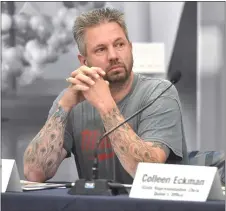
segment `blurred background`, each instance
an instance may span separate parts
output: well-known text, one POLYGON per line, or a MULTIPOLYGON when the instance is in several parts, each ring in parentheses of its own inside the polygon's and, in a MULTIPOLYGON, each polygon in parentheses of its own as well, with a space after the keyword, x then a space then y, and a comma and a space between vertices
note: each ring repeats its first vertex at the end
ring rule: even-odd
MULTIPOLYGON (((1 129, 1 158, 15 159, 17 164, 21 179, 24 179, 23 170, 23 153, 28 144, 44 125, 50 108, 54 99, 67 85, 64 79, 80 65, 77 59, 78 50, 73 39, 71 30, 75 17, 85 11, 105 7, 114 7, 124 12, 128 29, 130 40, 136 43, 164 43, 164 73, 160 74, 153 70, 146 74, 153 76, 164 77, 169 76, 177 69, 182 72, 182 79, 176 86, 179 93, 182 105, 186 138, 189 151, 194 150, 220 150, 225 149, 226 125, 226 72, 225 61, 226 55, 225 44, 225 2, 1 2, 1 100, 1 129)), ((73 157, 65 160, 52 180, 73 181, 78 177, 73 157)))

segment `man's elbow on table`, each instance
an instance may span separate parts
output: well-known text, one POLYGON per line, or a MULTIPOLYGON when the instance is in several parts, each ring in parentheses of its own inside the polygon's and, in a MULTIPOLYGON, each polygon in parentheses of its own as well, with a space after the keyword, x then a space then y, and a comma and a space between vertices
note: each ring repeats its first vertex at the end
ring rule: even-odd
POLYGON ((37 170, 33 170, 26 168, 26 165, 24 168, 24 175, 27 180, 33 182, 44 182, 49 179, 51 178, 46 178, 45 173, 41 171, 37 170))

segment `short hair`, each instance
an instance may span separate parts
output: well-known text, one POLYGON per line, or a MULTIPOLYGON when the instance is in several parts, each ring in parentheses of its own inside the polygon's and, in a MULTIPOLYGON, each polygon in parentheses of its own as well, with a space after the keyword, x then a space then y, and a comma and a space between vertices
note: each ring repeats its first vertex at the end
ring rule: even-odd
POLYGON ((124 18, 124 14, 118 10, 113 8, 99 8, 101 9, 97 9, 86 12, 77 17, 74 23, 73 30, 73 35, 78 47, 80 53, 84 56, 86 55, 86 47, 84 41, 84 39, 85 29, 89 27, 96 26, 102 23, 110 22, 114 22, 118 23, 123 30, 127 39, 128 40, 129 40, 127 28, 124 18))

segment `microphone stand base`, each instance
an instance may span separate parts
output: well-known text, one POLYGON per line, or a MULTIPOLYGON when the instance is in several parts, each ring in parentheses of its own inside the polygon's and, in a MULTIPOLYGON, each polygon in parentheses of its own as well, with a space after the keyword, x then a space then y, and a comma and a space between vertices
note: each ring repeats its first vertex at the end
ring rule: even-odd
POLYGON ((109 183, 111 181, 103 179, 90 180, 80 179, 76 181, 74 186, 68 191, 68 194, 73 195, 103 195, 107 196, 116 195, 118 194, 114 190, 110 188, 109 183))

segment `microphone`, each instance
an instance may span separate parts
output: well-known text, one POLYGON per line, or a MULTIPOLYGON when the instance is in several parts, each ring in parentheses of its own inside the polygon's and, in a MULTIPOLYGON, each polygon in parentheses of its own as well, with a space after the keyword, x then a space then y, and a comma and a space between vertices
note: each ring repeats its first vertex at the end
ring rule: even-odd
MULTIPOLYGON (((69 194, 74 195, 117 195, 118 193, 117 187, 121 186, 117 183, 114 183, 118 185, 114 185, 111 181, 104 179, 99 179, 98 176, 98 170, 99 166, 98 157, 98 149, 101 142, 104 138, 124 124, 137 115, 153 104, 154 102, 175 84, 180 80, 181 76, 181 72, 177 69, 172 75, 170 79, 171 84, 165 89, 152 101, 136 112, 131 116, 127 118, 121 123, 107 132, 102 135, 96 143, 93 156, 94 158, 92 169, 92 179, 80 179, 76 181, 74 186, 68 191, 69 194)), ((120 187, 124 187, 126 186, 122 186, 120 187)))

